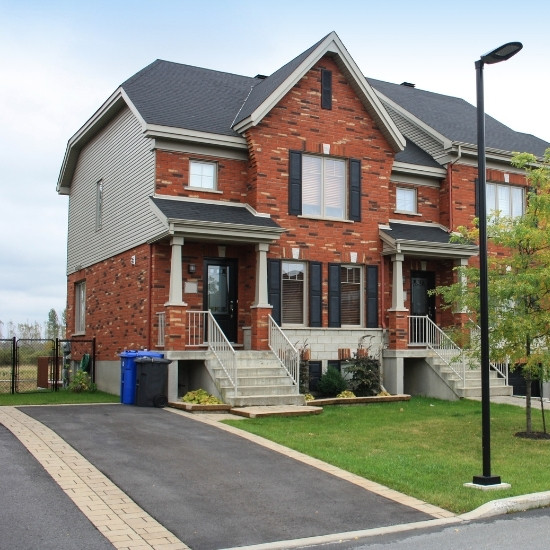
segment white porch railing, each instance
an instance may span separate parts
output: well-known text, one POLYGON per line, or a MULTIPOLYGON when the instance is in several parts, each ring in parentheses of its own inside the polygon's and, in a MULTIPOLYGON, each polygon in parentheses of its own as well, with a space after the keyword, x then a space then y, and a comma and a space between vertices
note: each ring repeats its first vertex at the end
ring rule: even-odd
MULTIPOLYGON (((498 362, 494 362, 490 361, 489 364, 490 368, 496 371, 500 377, 504 378, 506 386, 508 385, 509 375, 509 361, 498 362)), ((470 332, 471 340, 475 342, 475 346, 479 349, 479 343, 481 336, 481 330, 478 325, 474 325, 470 332)))
POLYGON ((447 365, 462 382, 462 386, 465 387, 465 362, 462 353, 462 349, 454 343, 452 339, 446 334, 427 316, 409 316, 409 346, 425 346, 434 351, 439 358, 447 365))
POLYGON ((237 368, 236 353, 233 347, 223 332, 210 311, 188 311, 187 336, 188 334, 187 346, 192 347, 207 346, 217 359, 218 363, 225 373, 230 383, 234 389, 234 395, 237 396, 238 385, 237 380, 237 368))
POLYGON ((285 369, 295 385, 299 387, 299 352, 292 344, 271 316, 269 314, 269 347, 277 357, 280 363, 285 369))

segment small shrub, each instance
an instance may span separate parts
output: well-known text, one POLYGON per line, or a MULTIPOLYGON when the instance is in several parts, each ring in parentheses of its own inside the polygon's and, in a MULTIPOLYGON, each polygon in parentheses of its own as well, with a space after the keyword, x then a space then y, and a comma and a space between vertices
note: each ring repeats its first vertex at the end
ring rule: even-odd
POLYGON ((351 374, 351 379, 349 382, 349 386, 356 396, 375 396, 381 391, 380 378, 380 364, 379 360, 367 355, 360 355, 356 354, 347 367, 346 366, 347 373, 351 374))
POLYGON ((347 383, 340 372, 330 365, 325 373, 320 377, 318 384, 318 390, 321 395, 330 397, 338 395, 341 392, 347 389, 347 383))
POLYGON ((198 389, 187 393, 182 397, 182 401, 187 403, 198 404, 224 404, 219 399, 202 389, 198 389))
POLYGON ((336 396, 338 398, 355 398, 356 396, 352 391, 346 390, 344 391, 343 391, 336 396))
POLYGON ((97 387, 95 383, 92 382, 90 375, 86 372, 78 369, 68 387, 69 391, 76 393, 89 392, 93 392, 97 391, 97 387))
POLYGON ((307 401, 311 401, 315 399, 315 398, 312 394, 308 393, 307 392, 304 396, 305 399, 307 403, 307 401))

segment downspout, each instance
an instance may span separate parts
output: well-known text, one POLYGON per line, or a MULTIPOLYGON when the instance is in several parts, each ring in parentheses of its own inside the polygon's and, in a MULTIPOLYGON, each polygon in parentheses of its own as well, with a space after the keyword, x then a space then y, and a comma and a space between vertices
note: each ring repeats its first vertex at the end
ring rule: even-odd
POLYGON ((452 174, 452 168, 456 162, 460 161, 462 154, 461 145, 458 145, 458 155, 456 159, 447 166, 447 176, 449 187, 449 231, 452 231, 454 228, 453 213, 453 207, 452 174))
POLYGON ((149 243, 149 254, 148 277, 148 328, 147 345, 147 349, 151 350, 152 338, 152 331, 153 327, 152 318, 152 279, 153 252, 153 245, 149 243))
POLYGON ((381 255, 380 273, 381 287, 381 297, 380 301, 381 309, 381 326, 384 331, 386 329, 385 318, 385 261, 385 257, 381 255))

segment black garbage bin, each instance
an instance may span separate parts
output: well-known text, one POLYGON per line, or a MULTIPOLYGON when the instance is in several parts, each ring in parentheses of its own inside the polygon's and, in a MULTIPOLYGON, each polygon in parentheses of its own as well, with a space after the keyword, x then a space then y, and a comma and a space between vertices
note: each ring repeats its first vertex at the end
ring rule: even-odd
POLYGON ((149 356, 144 356, 135 358, 136 372, 135 399, 134 404, 138 406, 144 406, 165 407, 168 402, 167 395, 168 365, 172 361, 161 357, 149 356))

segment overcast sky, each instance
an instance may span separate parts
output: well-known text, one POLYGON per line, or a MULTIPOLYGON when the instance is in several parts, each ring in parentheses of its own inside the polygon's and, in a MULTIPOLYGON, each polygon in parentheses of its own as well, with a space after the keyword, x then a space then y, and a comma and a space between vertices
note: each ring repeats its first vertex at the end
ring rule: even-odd
POLYGON ((123 81, 157 58, 249 76, 270 74, 334 29, 365 76, 396 83, 413 82, 418 88, 460 97, 475 105, 475 59, 505 42, 521 41, 525 48, 510 61, 485 68, 485 105, 487 113, 514 129, 550 141, 550 117, 547 100, 550 93, 550 3, 546 0, 464 0, 457 2, 394 0, 338 0, 219 1, 133 0, 0 0, 0 156, 2 197, 0 221, 0 322, 45 322, 50 309, 64 310, 66 297, 66 239, 68 198, 56 194, 55 187, 68 140, 123 81))

